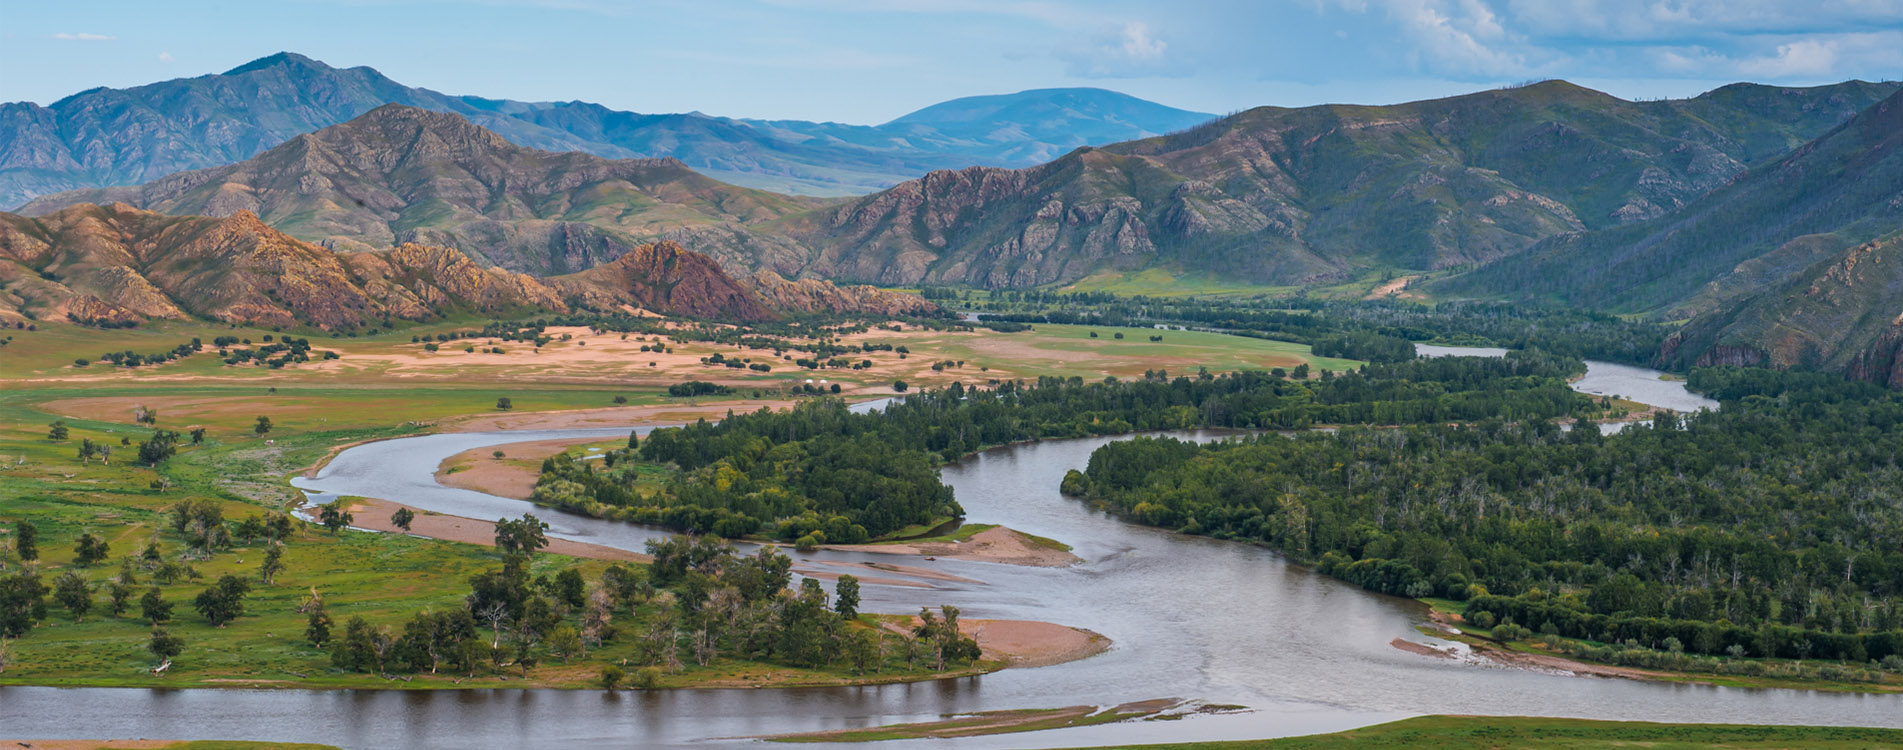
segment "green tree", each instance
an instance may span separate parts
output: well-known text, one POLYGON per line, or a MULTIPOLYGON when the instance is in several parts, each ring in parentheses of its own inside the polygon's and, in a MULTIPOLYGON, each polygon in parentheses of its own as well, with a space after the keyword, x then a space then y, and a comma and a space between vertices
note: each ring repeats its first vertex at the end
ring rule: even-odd
POLYGON ((843 618, 851 620, 856 618, 861 596, 860 585, 856 578, 848 574, 841 574, 835 584, 835 598, 834 609, 843 618))
POLYGON ((495 409, 500 410, 507 411, 513 408, 512 400, 508 397, 499 397, 496 402, 495 409))
POLYGON ((322 648, 331 638, 332 619, 328 614, 322 600, 314 602, 308 615, 305 636, 314 648, 322 648))
POLYGON ((410 509, 406 507, 400 507, 391 515, 391 521, 393 525, 407 532, 411 530, 411 524, 415 517, 415 513, 410 509))
POLYGON ((261 415, 256 418, 254 429, 254 433, 261 436, 271 432, 274 426, 271 419, 267 416, 261 415))
POLYGON ((173 431, 161 429, 155 431, 149 439, 140 443, 138 453, 139 460, 150 466, 156 466, 176 454, 179 434, 173 431))
POLYGON ((55 580, 54 595, 59 604, 70 612, 76 622, 81 620, 90 610, 93 604, 91 588, 85 576, 76 571, 68 570, 55 580))
POLYGON ((133 589, 132 585, 122 580, 113 580, 107 586, 109 609, 110 614, 115 618, 122 616, 129 607, 133 589))
POLYGON ((600 673, 599 682, 603 690, 612 691, 618 690, 624 683, 626 679, 625 671, 619 665, 613 664, 605 665, 600 673))
POLYGON ((109 555, 109 543, 89 533, 82 533, 76 544, 74 565, 81 567, 89 567, 106 559, 109 555))
POLYGON ((15 551, 22 560, 30 562, 37 560, 38 556, 37 547, 38 531, 36 526, 28 521, 22 520, 15 523, 15 551))
POLYGON ((49 424, 48 439, 54 441, 66 441, 69 437, 69 427, 61 420, 57 420, 49 424))
POLYGON ((344 499, 340 498, 332 502, 319 507, 319 521, 333 536, 354 522, 354 516, 348 509, 344 499))
POLYGON ((152 585, 142 596, 140 602, 143 619, 155 626, 171 620, 173 604, 165 599, 161 590, 157 585, 152 585))
POLYGON ((164 628, 155 626, 151 632, 150 639, 148 643, 148 650, 164 662, 168 661, 182 653, 184 642, 182 638, 172 635, 164 628))
POLYGON ((282 558, 285 546, 282 542, 273 540, 267 543, 264 559, 260 568, 260 579, 267 586, 272 585, 275 577, 283 568, 282 558))
POLYGON ((562 659, 565 665, 570 658, 585 655, 583 644, 578 632, 571 625, 563 624, 553 629, 548 635, 545 642, 550 654, 562 659))
POLYGON ((33 570, 23 570, 0 579, 0 638, 16 638, 25 634, 38 621, 46 618, 47 612, 44 598, 48 590, 33 570))
POLYGON ((221 627, 244 614, 244 597, 250 590, 249 581, 227 573, 196 597, 194 601, 194 607, 212 626, 221 627))
POLYGON ((197 427, 189 430, 190 443, 194 445, 202 444, 204 440, 206 432, 206 428, 202 427, 197 427))
POLYGON ((531 513, 525 513, 520 520, 498 519, 495 524, 494 531, 495 546, 506 556, 532 556, 535 551, 547 547, 549 543, 545 533, 549 526, 531 513))

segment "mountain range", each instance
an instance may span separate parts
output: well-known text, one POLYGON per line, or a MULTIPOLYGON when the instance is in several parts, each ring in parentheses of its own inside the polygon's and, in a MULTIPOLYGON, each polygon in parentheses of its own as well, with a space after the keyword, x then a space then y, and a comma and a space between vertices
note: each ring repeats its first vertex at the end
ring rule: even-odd
MULTIPOLYGON (((366 68, 342 71, 284 54, 184 86, 167 111, 212 112, 194 93, 209 87, 236 104, 184 138, 157 108, 92 106, 154 87, 85 93, 48 108, 99 130, 82 150, 129 169, 167 169, 158 157, 209 160, 265 142, 266 129, 302 127, 357 105, 405 95, 427 106, 384 104, 225 165, 175 172, 138 186, 94 187, 35 197, 13 221, 13 234, 92 248, 111 232, 66 237, 48 228, 89 212, 159 211, 112 224, 126 236, 204 236, 203 222, 247 218, 240 236, 282 233, 246 246, 337 250, 343 277, 393 316, 432 274, 400 269, 456 267, 460 291, 434 293, 437 308, 559 304, 600 309, 633 306, 751 319, 800 310, 908 309, 917 299, 831 286, 832 281, 1018 288, 1074 282, 1105 271, 1156 269, 1264 285, 1333 284, 1383 269, 1431 275, 1420 289, 1440 298, 1506 298, 1688 320, 1659 356, 1668 365, 1729 363, 1820 366, 1903 386, 1903 273, 1895 273, 1903 236, 1903 96, 1897 83, 1854 82, 1803 88, 1734 84, 1685 100, 1628 101, 1558 80, 1391 106, 1261 107, 1161 135, 1090 146, 1170 115, 1166 108, 1097 91, 1055 90, 945 102, 879 127, 696 118, 811 147, 818 164, 854 148, 961 154, 963 160, 1056 158, 1035 166, 940 169, 855 199, 800 197, 717 182, 678 158, 609 158, 573 149, 660 130, 589 104, 547 105, 447 97, 391 84, 366 68), (118 131, 146 133, 142 148, 123 154, 105 145, 118 131), (418 247, 456 253, 457 262, 420 260, 418 247), (311 75, 303 94, 266 94, 311 75), (370 258, 399 270, 369 274, 370 258)), ((175 301, 164 264, 46 262, 45 250, 15 254, 3 291, 22 314, 59 310, 76 319, 171 315, 142 284, 175 301)), ((304 309, 280 299, 285 316, 326 326, 354 325, 375 315, 304 309)), ((0 143, 0 165, 59 149, 18 135, 0 143)), ((224 319, 261 302, 216 304, 215 293, 178 310, 224 319)), ((176 247, 203 256, 200 246, 153 238, 127 247, 176 247)), ((690 137, 660 150, 696 154, 690 137)))
POLYGON ((1669 214, 1756 165, 1782 156, 1896 91, 1897 85, 1853 82, 1810 89, 1735 84, 1692 99, 1632 102, 1556 80, 1528 86, 1398 105, 1253 109, 1174 134, 1074 151, 1048 164, 1017 170, 982 167, 930 174, 878 193, 783 220, 779 230, 812 251, 799 267, 775 266, 781 273, 897 284, 933 283, 1018 287, 1075 281, 1097 270, 1159 267, 1272 286, 1343 279, 1369 268, 1449 269, 1515 254, 1549 237, 1627 224, 1669 214))
POLYGON ((918 297, 866 287, 838 287, 824 281, 792 282, 767 274, 736 280, 710 260, 668 241, 639 245, 612 261, 579 273, 541 279, 483 265, 454 249, 407 243, 377 252, 336 252, 284 235, 245 209, 224 217, 172 216, 121 205, 79 204, 36 218, 0 213, 0 322, 62 319, 94 325, 136 324, 147 320, 197 317, 238 324, 352 331, 396 320, 430 320, 460 312, 492 317, 580 309, 612 311, 640 308, 668 314, 745 321, 774 319, 786 313, 853 312, 931 314, 936 308, 918 297))
POLYGON ((581 152, 550 152, 519 146, 459 116, 398 105, 383 105, 349 122, 295 137, 248 160, 220 167, 177 173, 142 186, 76 190, 38 198, 21 210, 33 216, 73 204, 119 202, 169 214, 221 216, 249 210, 282 232, 335 249, 361 251, 411 242, 459 248, 486 264, 547 276, 586 269, 615 259, 635 246, 687 227, 743 227, 822 205, 821 201, 731 186, 701 175, 674 159, 608 159, 581 152))
POLYGON ((383 105, 392 103, 460 115, 517 144, 552 151, 582 151, 609 158, 670 157, 724 181, 798 194, 834 196, 864 194, 935 169, 975 165, 1028 166, 1085 143, 1106 143, 1186 128, 1211 117, 1096 89, 1053 89, 945 102, 876 127, 790 121, 749 121, 698 114, 637 114, 583 102, 528 102, 450 95, 400 84, 369 67, 337 68, 294 53, 278 53, 220 73, 123 89, 95 88, 44 106, 26 102, 0 104, 0 207, 20 205, 39 195, 75 189, 138 185, 181 171, 220 166, 247 159, 296 136, 347 121, 383 105))

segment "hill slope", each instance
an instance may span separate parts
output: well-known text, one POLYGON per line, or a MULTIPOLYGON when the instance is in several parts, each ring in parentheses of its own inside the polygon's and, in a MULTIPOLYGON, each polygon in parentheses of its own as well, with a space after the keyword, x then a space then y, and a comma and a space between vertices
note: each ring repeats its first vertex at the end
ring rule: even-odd
POLYGON ((1549 237, 1659 217, 1848 119, 1896 89, 1895 84, 1850 83, 1807 89, 1739 85, 1687 100, 1632 103, 1556 80, 1519 88, 1383 107, 1341 106, 1254 109, 1175 134, 1075 151, 1051 163, 1019 170, 978 167, 930 174, 879 193, 781 222, 775 227, 815 251, 797 263, 782 257, 770 267, 781 273, 892 284, 963 283, 994 287, 1070 282, 1099 270, 1156 266, 1266 284, 1306 283, 1343 277, 1368 267, 1435 269, 1481 262, 1519 252, 1549 237))
POLYGON ((772 319, 788 313, 934 314, 935 306, 915 296, 879 290, 839 288, 824 282, 800 282, 804 294, 790 293, 783 279, 730 278, 711 260, 668 242, 640 245, 608 264, 581 273, 544 279, 483 266, 457 250, 409 243, 379 252, 338 253, 286 236, 246 210, 221 218, 165 215, 122 205, 81 204, 36 218, 0 213, 0 321, 59 320, 101 325, 135 324, 150 319, 204 318, 233 323, 348 331, 396 320, 429 320, 460 312, 492 317, 587 309, 610 311, 640 308, 662 313, 736 321, 772 319))
POLYGON ((21 211, 36 215, 74 204, 120 201, 169 214, 223 216, 249 210, 286 234, 339 249, 365 250, 410 242, 457 247, 486 262, 513 270, 550 275, 590 268, 677 228, 709 225, 740 227, 815 206, 815 201, 735 187, 707 178, 670 159, 606 159, 579 152, 553 153, 518 146, 458 116, 388 104, 347 123, 299 136, 239 164, 176 174, 140 187, 81 190, 38 198, 21 211))
MULTIPOLYGON (((397 83, 368 67, 336 68, 294 53, 278 53, 220 73, 123 89, 93 88, 46 106, 23 102, 0 104, 0 207, 18 206, 37 196, 74 189, 137 185, 181 171, 219 166, 247 159, 296 136, 351 120, 379 106, 393 103, 461 115, 517 144, 552 151, 584 151, 608 158, 673 157, 695 169, 728 181, 802 194, 834 196, 864 194, 931 170, 982 164, 1026 166, 1076 144, 1072 132, 1090 132, 1099 144, 1171 130, 1206 117, 1133 100, 1073 108, 1061 119, 1031 101, 1053 101, 1049 92, 1025 92, 1023 105, 1000 104, 988 120, 961 120, 957 127, 985 133, 985 137, 942 135, 919 121, 892 128, 801 122, 762 123, 695 114, 653 115, 617 111, 584 102, 535 103, 449 95, 397 83), (1094 111, 1106 122, 1092 123, 1094 111)), ((1091 98, 1121 97, 1102 91, 1091 98)))
POLYGON ((1553 298, 1572 305, 1634 311, 1666 309, 1668 317, 1681 317, 1725 307, 1739 294, 1754 295, 1759 288, 1808 271, 1846 248, 1903 227, 1903 148, 1903 93, 1879 102, 1849 121, 1783 157, 1755 169, 1673 215, 1627 227, 1555 238, 1521 254, 1441 284, 1443 291, 1465 294, 1553 298))

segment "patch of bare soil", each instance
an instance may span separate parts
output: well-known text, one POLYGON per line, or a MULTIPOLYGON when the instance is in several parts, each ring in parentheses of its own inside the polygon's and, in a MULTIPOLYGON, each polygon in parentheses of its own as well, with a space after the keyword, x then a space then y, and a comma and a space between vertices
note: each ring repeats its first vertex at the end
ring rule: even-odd
POLYGON ((1371 300, 1389 297, 1419 298, 1419 295, 1403 293, 1409 284, 1418 278, 1417 276, 1402 276, 1374 288, 1365 298, 1371 300))
POLYGON ((443 461, 435 474, 438 484, 516 499, 528 499, 539 476, 541 460, 563 452, 572 446, 603 441, 598 438, 579 438, 524 442, 479 448, 459 453, 443 461), (496 451, 504 452, 503 459, 493 456, 496 451))
MULTIPOLYGON (((381 499, 363 498, 355 501, 349 510, 353 515, 352 527, 391 533, 407 533, 422 537, 489 546, 494 544, 494 522, 433 513, 412 508, 416 514, 407 532, 397 527, 391 519, 396 510, 407 506, 381 499)), ((575 557, 619 561, 650 562, 650 557, 627 550, 563 539, 550 538, 546 552, 575 557)))
POLYGON ((829 545, 827 549, 885 554, 969 560, 1037 567, 1063 567, 1079 563, 1081 559, 1066 551, 1041 544, 1019 532, 1001 526, 978 533, 962 543, 942 542, 851 545, 829 545))

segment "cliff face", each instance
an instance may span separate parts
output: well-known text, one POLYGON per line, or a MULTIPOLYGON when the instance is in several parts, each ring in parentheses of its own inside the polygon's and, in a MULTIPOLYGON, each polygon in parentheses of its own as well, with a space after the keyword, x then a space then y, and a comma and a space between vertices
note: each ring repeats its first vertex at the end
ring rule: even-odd
POLYGON ((745 227, 818 205, 817 201, 734 187, 702 176, 674 159, 607 159, 580 152, 552 153, 518 146, 460 116, 388 104, 341 124, 295 137, 248 160, 226 166, 173 174, 137 187, 79 190, 39 197, 20 211, 35 216, 78 203, 118 201, 170 214, 223 217, 249 211, 288 235, 339 250, 367 250, 413 243, 459 248, 490 265, 544 275, 577 271, 614 259, 641 243, 681 228, 716 226, 746 233, 745 227))
POLYGON ((1903 384, 1903 239, 1893 237, 1851 247, 1753 292, 1740 294, 1723 306, 1693 318, 1668 343, 1661 357, 1668 364, 1748 365, 1826 369, 1843 372, 1853 377, 1891 385, 1903 384))
POLYGON ((63 319, 77 322, 120 323, 156 318, 202 317, 231 323, 344 330, 373 325, 385 319, 426 320, 457 309, 491 313, 564 308, 555 292, 530 277, 481 268, 457 251, 408 245, 386 253, 340 254, 285 236, 245 210, 224 218, 166 216, 117 204, 73 206, 36 219, 0 213, 0 314, 15 319, 63 319))
POLYGON ((638 246, 614 261, 585 271, 549 280, 578 307, 605 310, 636 306, 660 313, 714 319, 757 321, 779 317, 758 295, 723 272, 717 264, 705 256, 685 250, 675 242, 665 241, 638 246))

